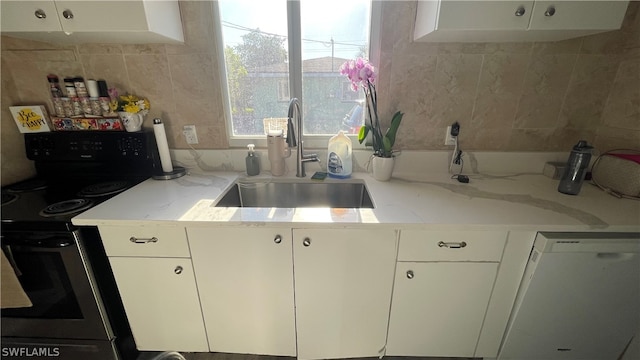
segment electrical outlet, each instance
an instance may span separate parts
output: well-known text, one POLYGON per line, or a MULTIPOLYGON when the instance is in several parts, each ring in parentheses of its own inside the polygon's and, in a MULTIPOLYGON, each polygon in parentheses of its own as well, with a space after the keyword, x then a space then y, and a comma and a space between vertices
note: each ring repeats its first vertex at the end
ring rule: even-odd
POLYGON ((446 130, 445 140, 444 145, 451 145, 451 146, 455 145, 455 137, 452 136, 451 133, 452 126, 448 126, 446 130))
POLYGON ((198 140, 195 125, 187 125, 183 126, 183 133, 185 137, 187 144, 198 144, 198 140))

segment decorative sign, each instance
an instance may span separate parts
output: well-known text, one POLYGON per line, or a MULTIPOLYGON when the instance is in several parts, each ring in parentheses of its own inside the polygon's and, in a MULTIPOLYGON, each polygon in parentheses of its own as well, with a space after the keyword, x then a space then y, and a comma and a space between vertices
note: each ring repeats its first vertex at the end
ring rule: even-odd
POLYGON ((17 125, 20 132, 24 133, 47 132, 51 131, 47 122, 48 118, 47 112, 44 106, 34 105, 28 106, 14 106, 10 107, 10 111, 17 125))

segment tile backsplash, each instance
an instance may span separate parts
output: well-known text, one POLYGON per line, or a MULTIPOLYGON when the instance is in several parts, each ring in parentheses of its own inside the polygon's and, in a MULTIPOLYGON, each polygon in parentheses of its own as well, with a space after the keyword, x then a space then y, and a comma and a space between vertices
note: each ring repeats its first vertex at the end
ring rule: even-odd
MULTIPOLYGON (((602 151, 614 148, 638 148, 640 137, 640 3, 631 1, 621 30, 558 42, 544 43, 418 43, 412 41, 416 1, 384 1, 383 6, 381 50, 378 90, 381 120, 388 120, 397 109, 406 113, 397 137, 397 148, 407 150, 442 150, 446 126, 456 121, 461 124, 460 142, 463 149, 481 151, 568 151, 578 139, 587 139, 602 151)), ((170 148, 188 149, 182 133, 182 125, 194 124, 198 127, 199 149, 224 149, 229 147, 224 116, 217 47, 210 1, 180 1, 186 41, 184 45, 161 45, 89 44, 62 46, 1 36, 2 104, 1 130, 2 184, 33 175, 33 165, 24 157, 22 139, 8 111, 8 106, 23 104, 50 104, 46 77, 49 73, 107 80, 109 86, 148 98, 153 106, 144 126, 150 127, 152 118, 161 117, 166 124, 170 148)))

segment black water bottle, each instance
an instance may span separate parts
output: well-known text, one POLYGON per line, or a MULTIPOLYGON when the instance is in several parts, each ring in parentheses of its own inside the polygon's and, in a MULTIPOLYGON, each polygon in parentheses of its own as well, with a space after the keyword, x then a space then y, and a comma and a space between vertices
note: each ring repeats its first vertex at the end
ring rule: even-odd
POLYGON ((586 175, 588 165, 590 164, 592 146, 588 145, 587 141, 581 140, 573 147, 565 167, 564 172, 558 187, 558 191, 565 194, 573 195, 577 195, 580 191, 583 182, 586 175))

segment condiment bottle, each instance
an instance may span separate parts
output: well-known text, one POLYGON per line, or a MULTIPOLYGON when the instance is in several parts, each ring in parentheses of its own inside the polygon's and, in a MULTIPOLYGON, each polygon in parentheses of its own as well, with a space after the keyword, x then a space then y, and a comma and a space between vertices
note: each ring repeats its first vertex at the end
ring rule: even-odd
POLYGON ((246 165, 247 175, 252 176, 258 175, 260 172, 259 159, 255 156, 254 149, 255 145, 253 144, 252 144, 247 145, 247 146, 249 150, 246 159, 246 165))
POLYGON ((74 83, 74 79, 72 78, 65 78, 64 81, 65 89, 66 93, 66 97, 72 98, 77 96, 77 94, 74 83))
POLYGON ((51 74, 47 76, 47 78, 50 86, 50 90, 52 98, 59 98, 63 97, 63 93, 59 83, 59 77, 55 75, 51 74))
POLYGON ((586 140, 580 140, 573 148, 567 161, 564 172, 558 187, 558 191, 565 194, 576 195, 579 193, 587 171, 586 170, 590 162, 592 146, 588 145, 586 140))
POLYGON ((75 89, 78 97, 88 97, 88 93, 85 85, 84 80, 82 77, 77 77, 73 79, 75 89))

